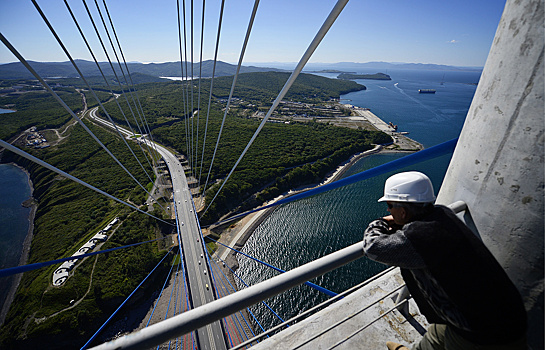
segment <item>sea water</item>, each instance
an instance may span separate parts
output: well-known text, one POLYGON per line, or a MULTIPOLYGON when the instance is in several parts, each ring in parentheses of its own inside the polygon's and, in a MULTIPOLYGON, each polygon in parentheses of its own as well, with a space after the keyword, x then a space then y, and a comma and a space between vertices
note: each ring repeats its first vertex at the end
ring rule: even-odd
MULTIPOLYGON (((23 247, 23 243, 28 232, 30 208, 24 208, 21 203, 30 197, 31 191, 27 175, 22 169, 10 164, 0 164, 0 269, 18 266, 23 247)), ((0 309, 2 308, 12 283, 5 277, 0 285, 0 309)))
MULTIPOLYGON (((394 172, 279 207, 256 229, 243 248, 243 252, 284 270, 289 270, 348 246, 361 241, 364 229, 371 220, 388 214, 385 205, 376 201, 382 195, 384 180, 394 172)), ((460 133, 480 76, 480 72, 428 71, 391 70, 386 73, 392 77, 392 81, 366 80, 356 80, 368 89, 341 96, 341 102, 367 108, 383 120, 398 125, 398 130, 410 132, 408 136, 428 147, 456 138, 460 133), (436 94, 419 94, 417 89, 437 89, 436 94)), ((338 293, 369 278, 387 267, 364 258, 321 276, 312 282, 338 293)), ((326 299, 325 295, 303 284, 265 302, 284 320, 288 319, 326 299)), ((251 285, 274 276, 278 273, 250 259, 239 257, 240 269, 236 272, 244 282, 251 285)), ((416 170, 426 173, 432 181, 437 194, 450 160, 449 155, 397 171, 416 170)), ((348 176, 404 156, 400 152, 366 157, 357 162, 344 176, 348 176)), ((282 322, 265 306, 259 303, 251 309, 265 329, 282 322)), ((337 74, 326 73, 319 75, 333 77, 337 74)), ((375 71, 359 73, 377 73, 375 71)))

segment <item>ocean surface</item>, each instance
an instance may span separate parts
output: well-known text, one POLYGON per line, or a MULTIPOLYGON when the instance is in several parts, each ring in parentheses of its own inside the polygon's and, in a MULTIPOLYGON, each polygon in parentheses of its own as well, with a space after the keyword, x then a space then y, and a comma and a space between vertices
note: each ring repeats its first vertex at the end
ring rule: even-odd
MULTIPOLYGON (((31 193, 27 174, 19 168, 10 164, 0 164, 0 269, 17 266, 21 255, 24 240, 28 231, 29 225, 28 219, 30 212, 30 208, 25 208, 20 204, 29 198, 31 193)), ((0 310, 3 305, 12 282, 5 277, 0 284, 0 310)))
MULTIPOLYGON (((386 205, 376 201, 382 194, 384 181, 391 173, 279 207, 254 232, 243 248, 243 252, 284 270, 289 270, 360 241, 367 224, 374 219, 387 214, 386 205)), ((341 96, 341 102, 367 108, 386 122, 397 124, 400 131, 407 131, 410 137, 428 147, 450 140, 459 136, 480 76, 480 72, 446 71, 390 70, 384 73, 391 75, 392 81, 368 80, 356 80, 368 89, 341 96), (436 94, 419 94, 417 89, 437 89, 436 94)), ((386 268, 386 266, 363 258, 311 281, 338 293, 369 278, 386 268)), ((304 285, 267 300, 267 304, 282 318, 286 320, 326 299, 324 294, 304 285)), ((274 276, 278 273, 250 259, 238 256, 240 267, 236 272, 249 286, 274 276)), ((396 171, 417 170, 426 173, 432 181, 437 194, 450 160, 450 155, 396 171)), ((400 152, 366 157, 350 168, 345 177, 388 162, 403 156, 400 152)), ((264 304, 258 304, 251 309, 265 329, 282 322, 264 304)), ((329 77, 337 77, 332 72, 318 75, 329 77)), ((357 73, 377 73, 373 70, 357 73)))

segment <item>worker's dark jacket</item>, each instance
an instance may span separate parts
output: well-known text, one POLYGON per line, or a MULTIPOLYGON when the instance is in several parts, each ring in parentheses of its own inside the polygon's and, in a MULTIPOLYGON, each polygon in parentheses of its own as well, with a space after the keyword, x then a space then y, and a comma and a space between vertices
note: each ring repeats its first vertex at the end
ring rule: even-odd
POLYGON ((370 223, 364 234, 364 251, 369 258, 387 264, 401 267, 401 272, 412 296, 422 312, 430 323, 438 323, 450 325, 455 332, 471 342, 485 345, 504 344, 517 340, 524 335, 527 327, 526 314, 520 294, 503 269, 479 238, 449 209, 442 206, 435 206, 423 217, 407 224, 397 231, 390 230, 386 221, 379 219, 370 223))

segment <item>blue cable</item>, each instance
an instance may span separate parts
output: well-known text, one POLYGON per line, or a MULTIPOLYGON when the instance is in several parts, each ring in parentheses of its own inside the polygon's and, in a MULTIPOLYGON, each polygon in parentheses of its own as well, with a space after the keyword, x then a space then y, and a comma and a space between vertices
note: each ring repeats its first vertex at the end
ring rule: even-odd
POLYGON ((168 281, 170 278, 172 270, 174 266, 173 264, 172 264, 168 275, 164 283, 160 293, 155 304, 151 314, 146 324, 146 328, 148 326, 150 322, 157 305, 160 299, 168 281))
MULTIPOLYGON (((243 332, 246 337, 246 339, 249 339, 247 335, 245 334, 244 329, 235 313, 236 322, 233 322, 235 326, 235 327, 243 339, 242 334, 243 334, 243 332), (237 325, 238 322, 238 327, 237 325)), ((225 292, 226 293, 218 293, 221 298, 224 294, 229 294, 228 290, 222 278, 219 279, 224 288, 225 292)), ((220 272, 225 278, 230 285, 230 282, 228 281, 226 276, 220 271, 220 272)), ((214 278, 214 287, 217 288, 216 282, 214 278)), ((212 260, 217 268, 219 268, 213 259, 212 260)), ((233 319, 232 316, 231 314, 231 319, 233 319)))
MULTIPOLYGON (((216 293, 216 297, 217 295, 216 288, 217 288, 215 280, 215 275, 213 270, 211 267, 210 261, 209 257, 210 255, 205 244, 203 235, 202 234, 202 229, 200 225, 200 221, 199 221, 197 216, 196 215, 196 209, 193 201, 193 212, 195 216, 199 231, 200 242, 202 246, 205 253, 206 261, 207 268, 212 277, 212 281, 214 282, 214 289, 213 289, 216 293)), ((233 344, 231 334, 230 334, 226 318, 224 318, 225 327, 224 328, 227 333, 229 341, 232 348, 233 344)), ((236 328, 236 323, 235 326, 236 328)))
MULTIPOLYGON (((179 289, 176 284, 173 287, 173 292, 175 289, 175 295, 173 311, 173 315, 172 317, 176 316, 176 309, 178 301, 178 293, 179 289)), ((175 349, 177 350, 177 340, 175 337, 175 349)), ((180 279, 181 281, 181 276, 179 280, 178 278, 178 283, 181 287, 180 279)), ((169 348, 170 350, 170 345, 172 340, 171 338, 169 341, 169 348)), ((180 265, 181 263, 181 257, 180 259, 180 265)), ((183 275, 183 271, 182 269, 182 273, 183 275)))
MULTIPOLYGON (((183 260, 181 260, 182 266, 182 273, 184 290, 186 303, 187 309, 188 311, 190 308, 189 297, 186 278, 185 265, 183 260)), ((180 348, 181 350, 181 346, 182 338, 180 335, 180 348)), ((182 296, 183 298, 183 293, 182 296)))
MULTIPOLYGON (((237 316, 236 318, 236 313, 226 317, 230 317, 232 321, 236 331, 240 336, 240 338, 244 340, 244 337, 242 336, 244 332, 243 328, 237 316), (233 316, 233 315, 235 315, 234 319, 233 316)), ((222 280, 221 281, 224 286, 225 289, 226 287, 222 280)), ((246 337, 248 340, 247 334, 246 337)))
POLYGON ((119 247, 112 248, 100 251, 94 252, 78 255, 76 257, 72 256, 71 257, 58 259, 45 262, 29 264, 0 270, 0 278, 9 276, 20 273, 31 271, 58 263, 76 259, 81 259, 87 257, 110 252, 117 250, 139 245, 153 242, 167 238, 165 237, 161 238, 127 245, 119 247))
MULTIPOLYGON (((173 208, 174 206, 176 225, 177 233, 179 250, 180 254, 180 262, 178 266, 177 272, 177 274, 179 269, 179 265, 182 264, 182 276, 184 275, 184 271, 183 267, 182 256, 181 234, 181 229, 180 229, 176 206, 174 201, 173 208)), ((176 312, 176 306, 178 298, 177 295, 178 295, 178 291, 176 288, 176 295, 174 309, 174 316, 176 312)), ((175 340, 175 346, 177 349, 177 340, 175 340)), ((170 346, 171 340, 169 340, 169 348, 170 350, 170 346)), ((175 284, 174 286, 173 284, 173 291, 176 287, 175 284)), ((184 280, 184 286, 185 284, 185 278, 184 280)), ((176 277, 175 280, 176 282, 176 277)), ((172 292, 171 295, 172 297, 172 292)), ((170 304, 170 299, 169 302, 170 304)))
MULTIPOLYGON (((220 242, 213 239, 213 238, 208 237, 206 238, 210 239, 219 244, 236 252, 245 256, 266 266, 271 268, 279 272, 284 273, 285 271, 274 266, 264 262, 258 259, 244 253, 226 245, 221 243, 220 242)), ((305 284, 319 291, 324 293, 329 296, 333 297, 337 295, 337 293, 331 291, 325 288, 308 281, 305 284)))
MULTIPOLYGON (((264 301, 261 302, 279 319, 283 322, 285 321, 264 301)), ((214 260, 212 260, 214 263, 218 268, 221 273, 225 278, 233 290, 234 290, 238 289, 236 288, 231 284, 229 280, 221 270, 214 260)), ((235 276, 247 287, 248 287, 248 284, 239 276, 227 265, 226 265, 233 274, 235 276)), ((246 308, 263 331, 265 332, 265 330, 264 329, 255 316, 249 308, 246 308)), ((222 261, 224 263, 222 259, 218 257, 218 259, 222 261)), ((245 321, 247 324, 246 320, 245 321)))
MULTIPOLYGON (((227 333, 230 345, 233 347, 233 344, 232 339, 230 334, 228 325, 227 321, 227 317, 226 317, 221 320, 225 323, 224 328, 227 333)), ((221 297, 220 293, 218 292, 218 288, 215 280, 215 276, 213 272, 213 269, 209 269, 210 273, 212 276, 214 283, 213 285, 216 296, 216 297, 220 296, 221 297)), ((208 259, 208 255, 207 253, 207 257, 208 259)))
MULTIPOLYGON (((180 253, 180 262, 179 262, 176 275, 175 280, 171 294, 171 298, 172 297, 172 293, 175 289, 176 291, 176 295, 174 304, 173 315, 174 317, 176 314, 176 308, 178 300, 178 289, 176 285, 176 280, 178 275, 179 267, 181 264, 182 266, 182 277, 184 272, 183 268, 182 257, 182 249, 180 233, 181 229, 180 229, 178 217, 177 213, 177 209, 175 204, 174 202, 173 208, 174 206, 176 224, 178 240, 178 244, 180 253)), ((177 350, 177 340, 175 337, 175 347, 177 350)), ((169 344, 168 346, 170 350, 171 340, 169 340, 169 344)), ((169 306, 170 304, 170 299, 169 301, 169 306)))
MULTIPOLYGON (((217 269, 218 269, 223 276, 227 282, 231 287, 234 290, 236 290, 227 277, 221 270, 221 269, 216 262, 217 261, 212 260, 217 269)), ((252 336, 256 336, 255 335, 252 329, 248 324, 242 312, 240 312, 244 321, 252 334, 252 336)), ((264 329, 263 328, 257 319, 254 318, 255 320, 264 331, 264 329)), ((227 292, 228 292, 228 288, 226 287, 224 282, 221 280, 227 292)), ((247 310, 251 312, 247 307, 247 310)))
MULTIPOLYGON (((268 305, 265 301, 261 301, 277 318, 283 322, 285 321, 268 305)), ((236 277, 248 288, 248 284, 239 276, 226 264, 226 266, 231 272, 236 277)), ((262 325, 261 325, 257 319, 257 318, 249 308, 247 308, 248 311, 253 318, 260 327, 261 328, 264 333, 266 331, 265 330, 262 325)), ((234 288, 229 282, 229 283, 234 290, 234 288)), ((220 257, 219 260, 221 260, 220 257)))
POLYGON ((161 260, 153 269, 144 279, 133 291, 125 300, 114 312, 106 321, 89 340, 85 343, 81 349, 82 350, 86 348, 98 334, 107 324, 116 314, 125 304, 129 299, 140 287, 147 279, 160 265, 163 261, 169 254, 172 250, 174 248, 171 248, 165 255, 161 260))
MULTIPOLYGON (((263 304, 278 318, 281 322, 285 322, 266 302, 262 301, 263 304)), ((226 266, 228 267, 235 277, 236 277, 247 287, 249 287, 249 285, 239 276, 227 265, 226 266)), ((253 317, 260 326, 261 329, 265 332, 264 328, 261 326, 257 320, 257 319, 253 314, 250 309, 248 309, 252 315, 253 317)))
POLYGON ((454 152, 458 138, 456 138, 440 144, 411 154, 378 166, 373 168, 333 182, 313 189, 308 190, 292 196, 284 198, 274 203, 236 215, 225 220, 217 222, 211 225, 218 225, 238 219, 250 214, 273 207, 284 204, 319 194, 377 176, 412 165, 442 156, 454 152))
MULTIPOLYGON (((165 315, 165 320, 167 319, 171 301, 173 292, 175 287, 179 269, 180 263, 178 263, 174 281, 173 284, 173 288, 171 289, 171 293, 167 307, 167 309, 165 315)), ((159 346, 158 344, 157 349, 158 350, 160 345, 159 346)), ((169 344, 170 346, 170 342, 169 340, 169 344)))

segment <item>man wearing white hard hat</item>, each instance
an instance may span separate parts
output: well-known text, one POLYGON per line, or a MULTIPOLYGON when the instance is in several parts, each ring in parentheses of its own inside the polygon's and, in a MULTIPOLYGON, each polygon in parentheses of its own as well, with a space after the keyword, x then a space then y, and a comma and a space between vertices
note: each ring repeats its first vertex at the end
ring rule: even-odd
MULTIPOLYGON (((395 174, 386 180, 383 196, 377 201, 386 202, 390 215, 371 222, 364 233, 363 244, 366 256, 373 260, 401 268, 401 273, 414 300, 431 325, 421 341, 414 346, 414 350, 442 349, 455 350, 486 349, 526 349, 526 313, 520 294, 503 269, 479 238, 448 208, 434 204, 435 198, 432 183, 425 174, 414 171, 395 174)), ((408 348, 395 342, 386 342, 389 350, 402 350, 408 348)))

